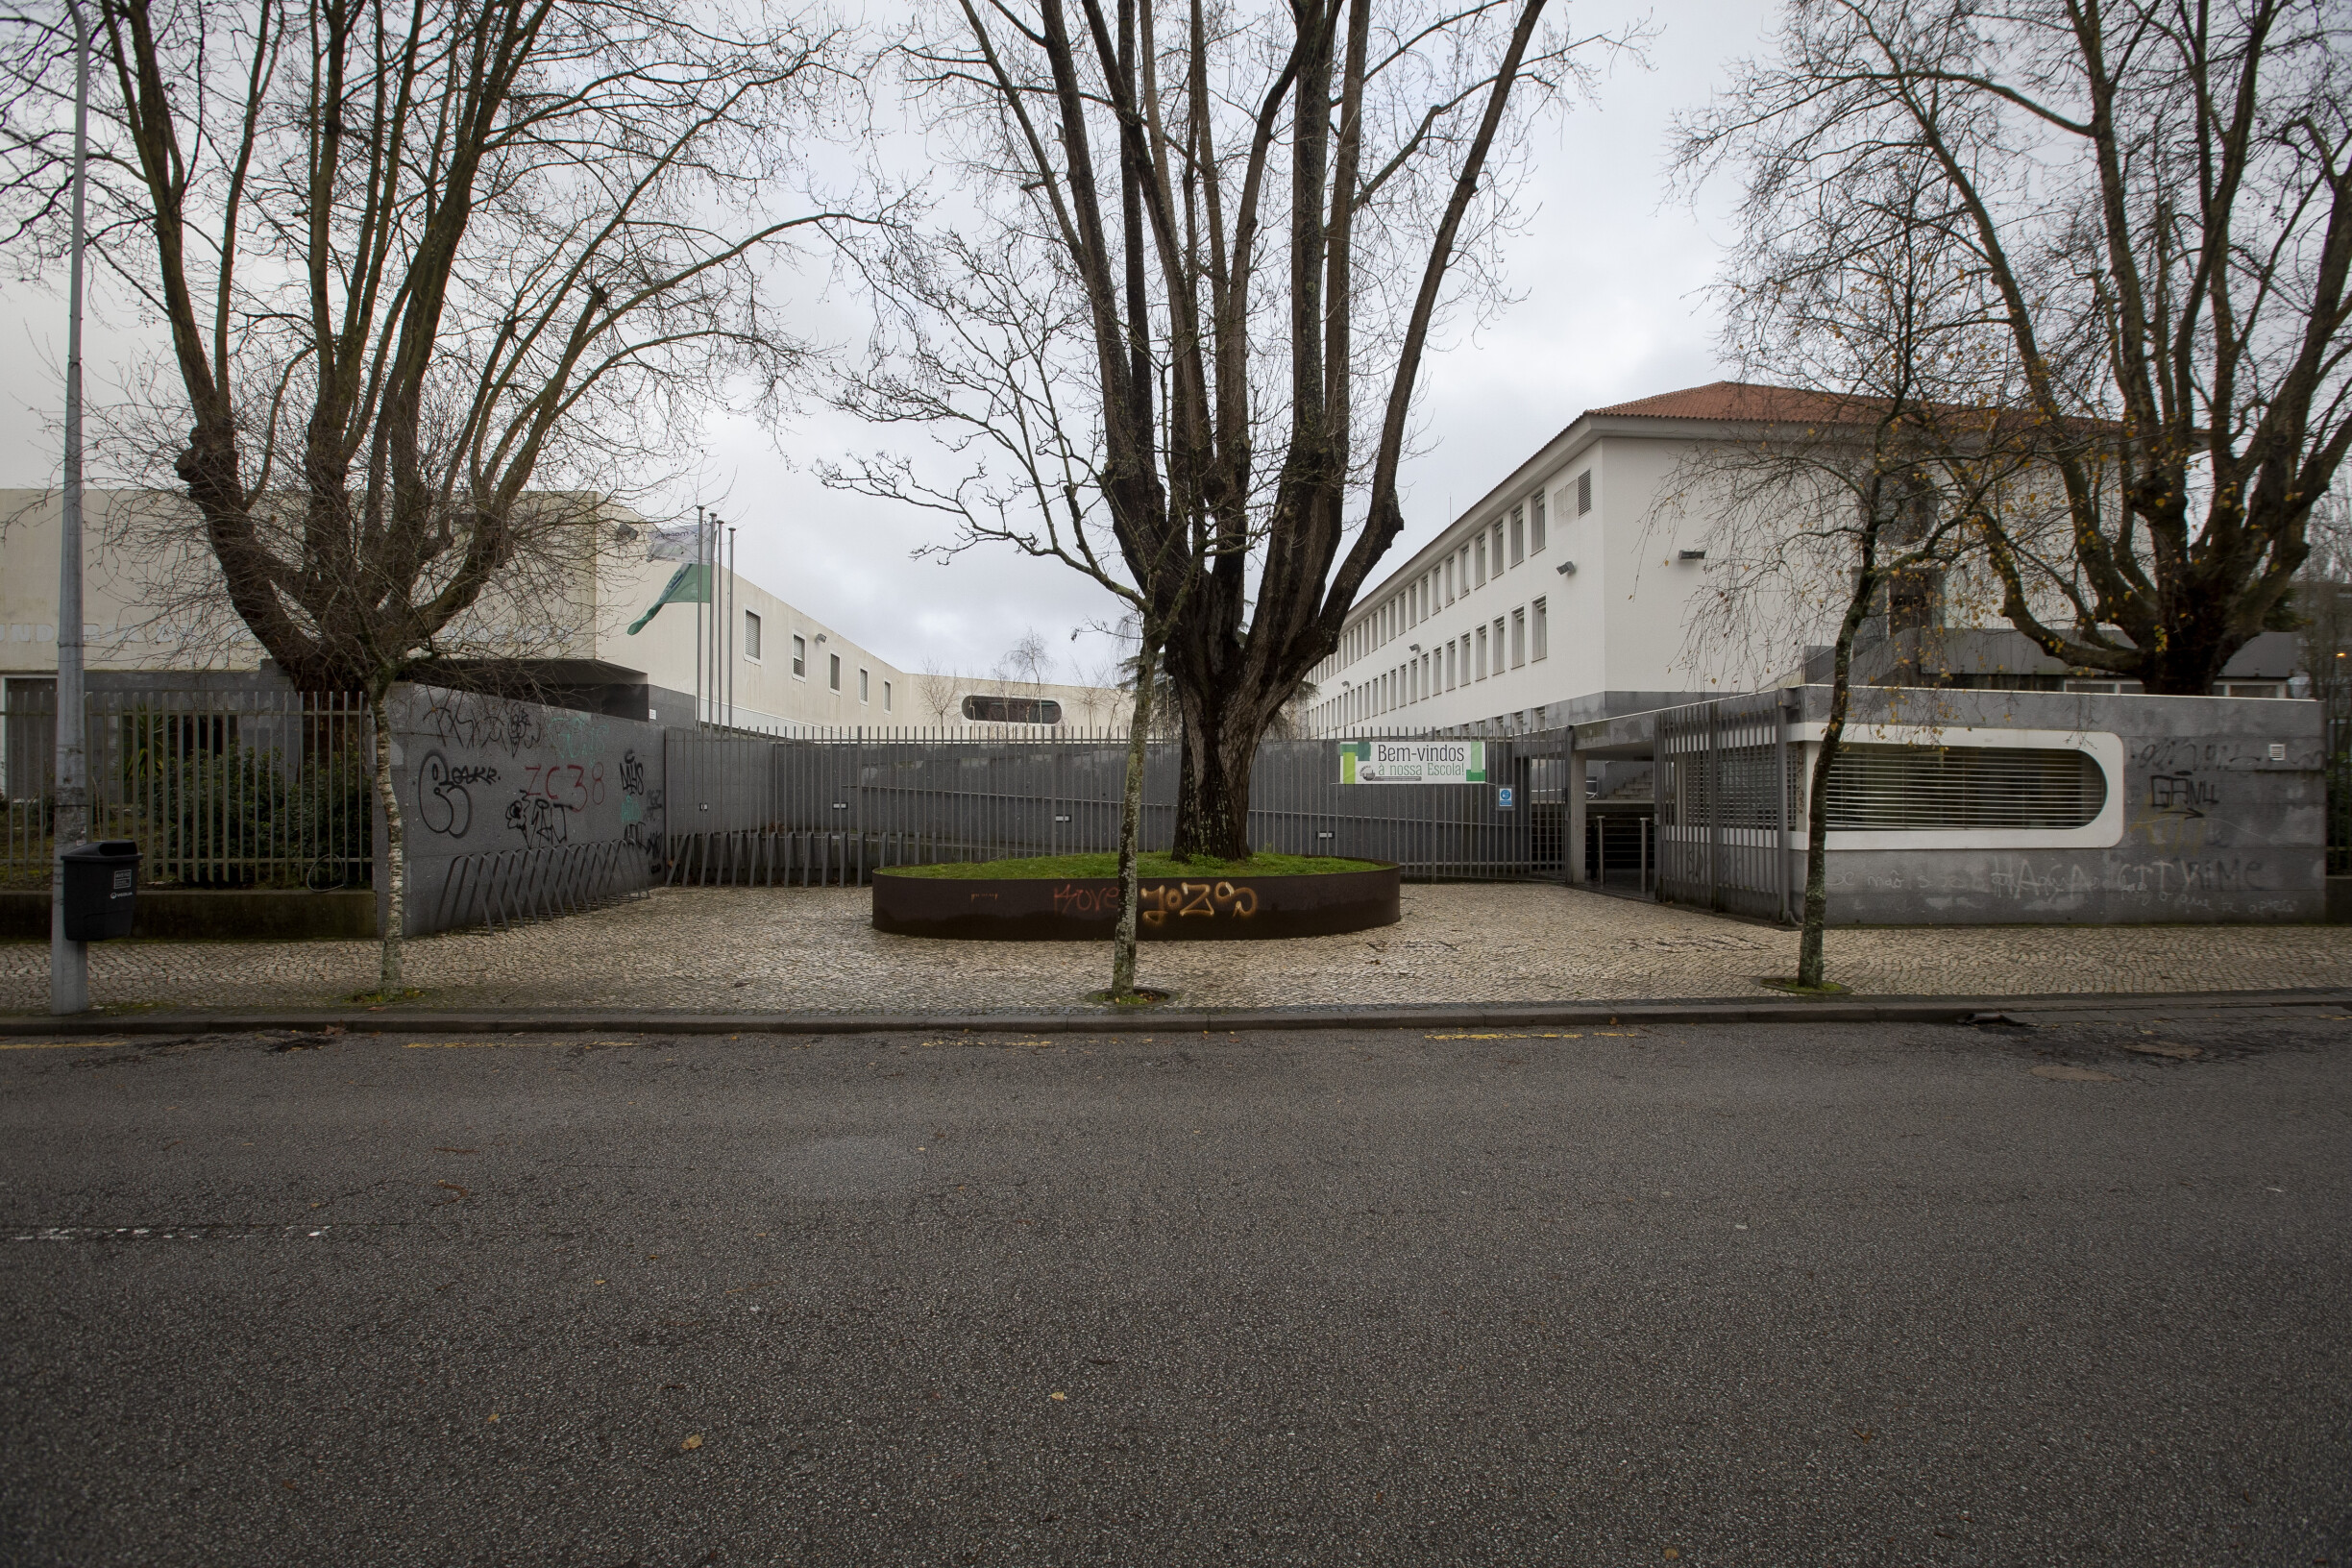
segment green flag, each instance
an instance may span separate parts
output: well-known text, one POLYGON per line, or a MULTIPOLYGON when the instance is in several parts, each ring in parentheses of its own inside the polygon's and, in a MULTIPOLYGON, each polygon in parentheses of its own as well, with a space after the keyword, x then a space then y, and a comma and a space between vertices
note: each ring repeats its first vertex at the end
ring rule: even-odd
POLYGON ((672 603, 706 603, 711 601, 710 569, 703 564, 691 562, 679 566, 668 584, 649 608, 627 628, 627 634, 636 635, 666 605, 672 603))

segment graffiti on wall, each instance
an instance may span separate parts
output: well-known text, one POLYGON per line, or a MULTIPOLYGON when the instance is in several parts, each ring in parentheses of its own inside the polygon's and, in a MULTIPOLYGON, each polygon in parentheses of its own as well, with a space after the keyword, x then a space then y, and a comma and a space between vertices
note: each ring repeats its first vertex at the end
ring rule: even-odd
POLYGON ((635 748, 625 750, 620 769, 623 842, 645 856, 649 872, 659 872, 665 866, 664 830, 665 805, 664 791, 648 789, 646 768, 635 748))
POLYGON ((473 694, 434 690, 423 717, 425 727, 452 750, 502 751, 512 759, 525 750, 543 747, 548 743, 546 714, 536 704, 473 694))
POLYGON ((488 764, 452 764, 440 749, 428 750, 418 766, 416 776, 417 814, 421 825, 430 833, 462 840, 471 828, 473 818, 472 787, 497 784, 499 769, 488 764))

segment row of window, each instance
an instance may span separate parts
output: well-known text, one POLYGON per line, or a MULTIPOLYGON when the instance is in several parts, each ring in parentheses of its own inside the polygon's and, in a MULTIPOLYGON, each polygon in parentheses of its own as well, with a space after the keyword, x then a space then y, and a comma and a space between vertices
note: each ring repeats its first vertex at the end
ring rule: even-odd
MULTIPOLYGON (((1540 486, 1390 596, 1343 633, 1342 647, 1323 671, 1326 674, 1359 660, 1412 629, 1455 601, 1547 549, 1547 491, 1540 486)), ((1578 475, 1574 487, 1578 516, 1591 512, 1592 475, 1588 468, 1578 475)))
MULTIPOLYGON (((743 638, 744 655, 747 659, 758 663, 762 657, 762 623, 759 613, 746 611, 743 638)), ((791 637, 791 674, 796 679, 807 678, 808 643, 805 637, 796 634, 791 637)), ((839 693, 843 688, 843 660, 839 654, 829 654, 827 675, 829 689, 839 693)), ((863 703, 871 701, 872 680, 869 670, 862 668, 857 671, 858 699, 863 703)), ((894 709, 894 682, 886 679, 881 682, 882 706, 886 713, 894 709)))
POLYGON ((1335 724, 1360 723, 1548 657, 1548 600, 1540 599, 1455 637, 1434 649, 1419 652, 1391 669, 1319 704, 1323 723, 1335 724))

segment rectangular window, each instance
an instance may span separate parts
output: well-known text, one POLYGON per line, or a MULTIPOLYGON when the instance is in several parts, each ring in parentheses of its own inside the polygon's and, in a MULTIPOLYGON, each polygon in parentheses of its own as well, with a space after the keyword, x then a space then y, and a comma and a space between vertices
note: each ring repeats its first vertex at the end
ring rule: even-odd
POLYGON ((1475 678, 1483 679, 1487 677, 1488 650, 1488 633, 1486 628, 1482 625, 1476 630, 1475 678))
POLYGON ((829 685, 831 690, 838 692, 842 689, 842 660, 838 654, 829 655, 829 685))
POLYGON ((1522 667, 1527 663, 1527 613, 1524 606, 1513 610, 1511 617, 1511 664, 1514 669, 1522 667))
POLYGON ((805 678, 807 644, 804 637, 796 635, 791 638, 792 649, 791 672, 795 677, 805 678))
POLYGON ((1548 656, 1548 608, 1546 600, 1539 599, 1532 604, 1532 641, 1531 659, 1542 660, 1548 656))
POLYGON ((883 706, 886 712, 893 711, 893 683, 886 679, 883 683, 883 706))
POLYGON ((1546 520, 1547 504, 1545 492, 1539 488, 1530 500, 1531 527, 1530 553, 1540 553, 1546 547, 1546 520))
POLYGON ((869 702, 870 698, 870 672, 864 668, 859 670, 859 695, 861 702, 869 702))
POLYGON ((1493 564, 1493 576, 1500 577, 1505 569, 1504 542, 1505 536, 1505 523, 1499 517, 1491 527, 1491 556, 1493 564))
POLYGON ((761 659, 761 618, 757 613, 746 611, 744 637, 744 654, 747 659, 756 662, 761 659))
POLYGON ((1526 555, 1525 520, 1525 508, 1524 504, 1513 507, 1510 516, 1510 532, 1509 536, 1510 561, 1514 567, 1524 561, 1526 555))
POLYGON ((1591 475, 1589 469, 1579 475, 1576 482, 1577 494, 1577 511, 1580 516, 1589 513, 1592 508, 1592 487, 1591 475))
POLYGON ((1479 586, 1483 586, 1488 577, 1486 553, 1485 535, 1482 530, 1475 544, 1476 581, 1479 586))
POLYGON ((1498 616, 1491 624, 1492 639, 1492 669, 1499 675, 1505 668, 1506 649, 1506 619, 1498 616))
POLYGON ((1458 598, 1455 557, 1450 552, 1443 566, 1444 587, 1444 602, 1450 606, 1458 598))

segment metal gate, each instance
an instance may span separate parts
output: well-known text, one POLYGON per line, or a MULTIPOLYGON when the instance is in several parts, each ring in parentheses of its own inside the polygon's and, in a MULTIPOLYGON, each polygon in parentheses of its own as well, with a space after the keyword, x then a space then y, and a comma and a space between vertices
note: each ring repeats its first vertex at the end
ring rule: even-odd
POLYGON ((1777 693, 1661 710, 1657 719, 1657 889, 1666 899, 1774 919, 1790 919, 1793 890, 1788 826, 1800 791, 1792 788, 1792 749, 1777 693))
MULTIPOLYGON (((665 745, 668 879, 674 882, 865 885, 876 869, 893 866, 1115 849, 1127 749, 1123 737, 962 740, 869 734, 768 741, 672 730, 665 745)), ((1395 861, 1415 880, 1523 879, 1565 876, 1566 731, 1485 740, 1487 785, 1347 785, 1339 782, 1338 739, 1264 742, 1250 785, 1249 843, 1280 852, 1395 861), (1511 806, 1502 805, 1501 786, 1512 789, 1511 806)), ((1172 842, 1180 755, 1172 741, 1147 745, 1141 838, 1144 849, 1164 849, 1172 842)))

